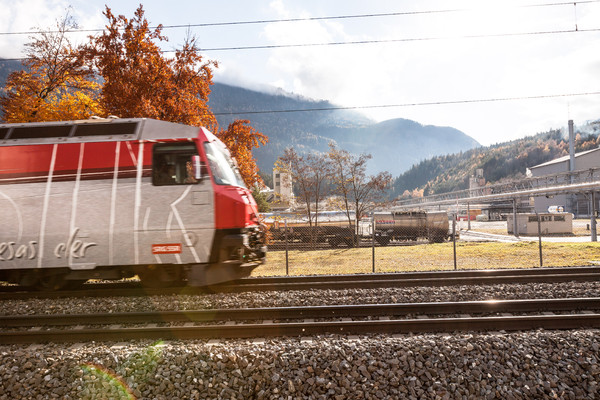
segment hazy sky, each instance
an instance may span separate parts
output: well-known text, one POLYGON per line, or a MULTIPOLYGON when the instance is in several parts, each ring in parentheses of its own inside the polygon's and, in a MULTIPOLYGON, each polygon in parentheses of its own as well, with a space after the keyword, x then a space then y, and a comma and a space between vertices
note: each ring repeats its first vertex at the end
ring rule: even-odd
MULTIPOLYGON (((567 3, 559 0, 500 0, 496 1, 388 0, 183 0, 142 1, 151 25, 191 25, 163 30, 170 42, 161 44, 166 51, 179 47, 188 29, 198 38, 207 58, 218 61, 220 66, 215 72, 217 81, 255 88, 268 85, 311 98, 328 100, 340 106, 387 106, 359 110, 377 121, 394 118, 407 118, 426 124, 456 127, 485 145, 566 126, 569 118, 577 125, 600 118, 600 0, 567 3), (200 24, 291 19, 306 19, 298 22, 272 22, 195 27, 200 24), (357 42, 372 43, 247 49, 242 47, 357 42), (315 17, 372 15, 368 17, 314 20, 315 17), (507 98, 530 98, 510 101, 475 101, 507 98), (597 93, 583 96, 563 96, 578 93, 597 93), (402 15, 375 16, 384 12, 402 15)), ((106 4, 116 13, 132 17, 140 1, 52 0, 0 0, 0 58, 22 57, 27 35, 5 34, 53 26, 69 7, 82 29, 102 28, 106 21, 102 13, 106 4)), ((83 41, 85 34, 73 35, 73 42, 83 41)))

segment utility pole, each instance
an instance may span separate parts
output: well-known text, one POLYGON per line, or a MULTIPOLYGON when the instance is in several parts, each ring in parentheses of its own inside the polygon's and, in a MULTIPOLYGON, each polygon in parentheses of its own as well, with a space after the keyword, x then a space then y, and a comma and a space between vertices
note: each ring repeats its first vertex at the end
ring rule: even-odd
POLYGON ((591 236, 591 241, 593 242, 597 242, 596 218, 596 196, 594 191, 592 191, 591 194, 591 218, 590 222, 591 236))
MULTIPOLYGON (((575 160, 574 137, 574 125, 573 120, 568 120, 569 138, 569 184, 574 184, 574 177, 573 173, 575 170, 575 160)), ((576 209, 575 205, 577 201, 575 193, 568 196, 570 204, 569 206, 570 210, 569 211, 576 215, 576 209)))

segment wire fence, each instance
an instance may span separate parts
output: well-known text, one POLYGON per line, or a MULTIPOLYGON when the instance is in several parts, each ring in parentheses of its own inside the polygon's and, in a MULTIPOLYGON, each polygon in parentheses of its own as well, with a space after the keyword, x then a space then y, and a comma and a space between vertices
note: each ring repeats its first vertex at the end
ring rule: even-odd
POLYGON ((358 226, 342 221, 321 223, 316 226, 285 219, 269 225, 268 262, 256 272, 267 275, 298 275, 352 273, 375 273, 405 271, 427 271, 461 269, 484 269, 575 266, 600 264, 600 244, 591 241, 590 221, 581 220, 571 221, 571 231, 555 232, 554 221, 546 215, 529 215, 518 221, 518 233, 514 235, 514 221, 457 221, 455 215, 449 216, 444 212, 445 223, 435 224, 430 217, 397 215, 395 220, 374 215, 359 222, 358 226))

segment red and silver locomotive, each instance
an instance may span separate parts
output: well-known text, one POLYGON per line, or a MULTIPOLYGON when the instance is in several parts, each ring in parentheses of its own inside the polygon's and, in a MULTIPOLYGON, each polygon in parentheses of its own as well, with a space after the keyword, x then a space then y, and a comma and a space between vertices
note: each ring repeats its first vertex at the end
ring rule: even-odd
POLYGON ((244 184, 225 145, 207 129, 149 119, 97 119, 83 121, 0 124, 0 280, 44 288, 58 288, 92 279, 118 279, 138 275, 146 286, 161 286, 183 282, 195 286, 207 285, 246 276, 266 259, 265 237, 259 225, 256 202, 244 184))

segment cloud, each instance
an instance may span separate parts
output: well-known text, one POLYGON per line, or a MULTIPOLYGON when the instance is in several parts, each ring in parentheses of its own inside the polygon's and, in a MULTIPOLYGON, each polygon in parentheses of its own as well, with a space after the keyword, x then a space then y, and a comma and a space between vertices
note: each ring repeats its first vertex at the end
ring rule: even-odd
MULTIPOLYGON (((68 10, 82 28, 92 29, 102 27, 104 22, 99 10, 92 6, 81 1, 76 2, 76 6, 70 7, 73 1, 61 0, 0 0, 0 28, 2 32, 29 32, 56 28, 56 23, 65 16, 68 10)), ((23 58, 24 45, 31 40, 31 34, 0 35, 0 58, 23 58)), ((89 33, 71 34, 68 38, 75 44, 85 40, 89 33)))
MULTIPOLYGON (((482 2, 462 2, 472 11, 407 17, 378 18, 341 22, 326 20, 268 24, 262 34, 273 44, 317 43, 408 38, 436 38, 440 39, 397 43, 279 48, 270 52, 267 64, 272 83, 282 85, 284 89, 319 99, 327 99, 344 106, 385 105, 577 93, 600 90, 598 63, 598 34, 592 33, 464 38, 475 35, 491 35, 572 29, 576 18, 580 26, 592 27, 592 16, 598 16, 600 7, 580 9, 575 19, 571 4, 560 7, 520 7, 526 2, 516 0, 495 8, 483 7, 482 2)), ((414 119, 422 123, 457 127, 486 145, 565 125, 568 116, 588 119, 597 118, 598 97, 574 97, 516 101, 474 103, 451 105, 367 109, 365 113, 378 120, 400 117, 414 119)), ((281 18, 310 14, 304 10, 290 9, 299 5, 278 0, 270 4, 281 18)), ((421 9, 446 9, 445 2, 429 1, 421 9)))

